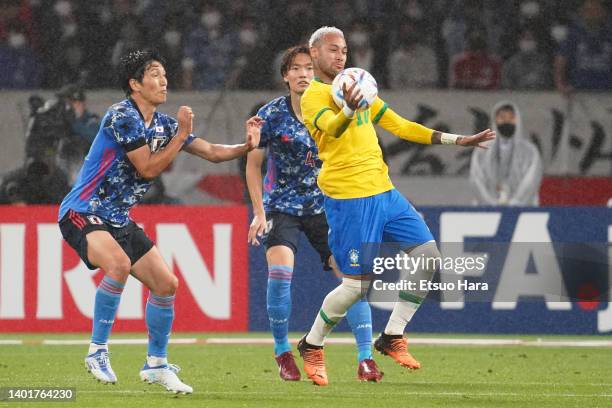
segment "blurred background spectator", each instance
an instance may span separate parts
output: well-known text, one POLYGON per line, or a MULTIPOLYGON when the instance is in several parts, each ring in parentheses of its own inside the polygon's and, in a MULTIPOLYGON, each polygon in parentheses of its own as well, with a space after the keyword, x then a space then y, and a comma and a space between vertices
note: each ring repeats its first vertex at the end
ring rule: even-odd
POLYGON ((86 83, 88 88, 114 87, 113 67, 121 54, 133 48, 152 45, 158 47, 167 58, 167 69, 171 87, 202 90, 228 87, 246 89, 277 88, 275 57, 288 46, 305 42, 314 28, 324 24, 335 25, 344 30, 351 50, 350 63, 372 71, 381 87, 450 87, 466 89, 497 89, 501 86, 513 89, 550 89, 554 74, 556 87, 564 92, 573 89, 611 89, 612 36, 609 0, 520 0, 512 2, 497 0, 380 0, 376 1, 234 0, 180 0, 170 3, 159 0, 108 0, 93 3, 80 0, 0 0, 0 89, 42 87, 56 89, 68 83, 86 83))
POLYGON ((415 23, 410 21, 400 24, 399 30, 398 47, 390 55, 388 64, 389 86, 392 89, 415 88, 419 87, 430 88, 437 86, 439 80, 437 66, 437 58, 434 50, 426 43, 422 41, 415 23))
POLYGON ((346 33, 348 46, 351 50, 349 57, 351 61, 350 65, 364 69, 369 72, 373 72, 375 54, 371 44, 369 31, 367 25, 363 22, 358 21, 354 23, 346 33))
POLYGON ((0 182, 0 204, 59 204, 64 197, 70 190, 70 186, 66 174, 57 166, 53 160, 46 161, 32 157, 26 160, 23 166, 8 173, 4 176, 0 182))
POLYGON ((224 16, 218 7, 208 2, 204 7, 200 15, 200 20, 188 35, 184 50, 184 58, 182 62, 183 72, 183 85, 185 89, 211 90, 224 88, 229 72, 233 71, 236 51, 239 43, 237 33, 229 30, 224 16))
POLYGON ((5 37, 0 44, 0 88, 9 89, 13 88, 18 89, 26 89, 39 87, 41 83, 43 68, 37 55, 31 46, 28 38, 23 28, 15 25, 8 25, 5 37))
POLYGON ((550 87, 552 77, 550 67, 550 60, 541 50, 537 37, 531 29, 526 28, 522 30, 518 40, 518 51, 513 55, 504 63, 503 68, 502 83, 504 88, 509 89, 545 89, 550 87))
POLYGON ((487 42, 486 33, 480 29, 476 29, 467 35, 466 50, 462 53, 455 56, 451 61, 449 83, 449 88, 466 89, 494 90, 499 88, 501 83, 501 60, 495 55, 489 52, 487 42))
POLYGON ((575 89, 582 90, 612 90, 612 26, 608 11, 601 0, 585 0, 581 6, 578 18, 573 21, 555 59, 555 80, 557 89, 567 95, 575 89))

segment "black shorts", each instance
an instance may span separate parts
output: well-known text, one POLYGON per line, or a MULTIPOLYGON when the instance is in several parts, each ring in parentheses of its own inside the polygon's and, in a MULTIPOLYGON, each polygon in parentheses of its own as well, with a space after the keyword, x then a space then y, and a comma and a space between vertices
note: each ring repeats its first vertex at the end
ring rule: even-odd
POLYGON ((130 259, 132 265, 147 253, 154 245, 141 228, 131 220, 127 226, 118 228, 106 223, 100 218, 92 214, 78 213, 70 209, 59 223, 60 229, 63 237, 68 243, 78 254, 91 271, 99 267, 90 263, 87 256, 87 244, 86 235, 92 231, 101 230, 109 232, 111 235, 121 247, 130 259))
POLYGON ((329 263, 329 259, 332 254, 328 244, 328 226, 325 214, 321 214, 310 216, 304 216, 300 217, 278 212, 268 212, 266 215, 267 223, 266 232, 263 237, 263 239, 266 250, 274 246, 280 245, 289 247, 296 254, 300 231, 304 233, 312 246, 319 253, 324 270, 331 270, 329 263))

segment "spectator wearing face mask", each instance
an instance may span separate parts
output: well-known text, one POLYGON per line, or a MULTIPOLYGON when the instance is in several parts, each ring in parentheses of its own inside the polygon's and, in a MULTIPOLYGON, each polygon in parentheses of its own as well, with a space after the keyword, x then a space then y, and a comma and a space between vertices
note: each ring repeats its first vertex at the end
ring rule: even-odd
POLYGON ((353 26, 347 37, 350 54, 353 66, 361 68, 369 72, 373 72, 374 60, 374 51, 371 46, 367 27, 364 23, 357 22, 353 26))
POLYGON ((502 206, 537 206, 539 202, 539 192, 542 175, 542 165, 539 153, 535 145, 526 140, 520 113, 517 106, 510 102, 504 101, 495 105, 492 111, 493 122, 491 128, 499 136, 485 149, 474 149, 471 160, 470 173, 470 181, 474 191, 474 204, 479 205, 502 206))
POLYGON ((437 60, 434 50, 426 44, 421 42, 414 24, 410 23, 404 23, 400 26, 399 33, 399 46, 391 53, 388 63, 389 83, 390 89, 421 88, 430 88, 435 87, 438 82, 438 77, 437 60))
POLYGON ((270 85, 268 81, 269 79, 268 64, 261 63, 270 59, 269 50, 261 45, 261 35, 258 30, 255 20, 246 18, 238 29, 238 54, 234 62, 234 69, 230 76, 228 85, 232 88, 247 89, 263 89, 270 85))
POLYGON ((501 62, 498 57, 488 52, 486 37, 483 31, 476 30, 468 34, 467 43, 467 50, 463 53, 455 57, 451 62, 449 80, 449 84, 450 88, 467 89, 494 90, 499 88, 501 84, 501 62))
POLYGON ((608 13, 601 0, 585 0, 579 10, 579 17, 569 29, 566 40, 562 42, 555 60, 555 83, 558 90, 567 96, 576 89, 581 90, 612 90, 612 26, 608 13))
POLYGON ((549 61, 546 56, 539 48, 538 42, 533 32, 528 29, 524 29, 521 33, 518 44, 519 51, 504 63, 503 68, 502 83, 504 88, 509 89, 524 89, 528 90, 549 88, 551 84, 551 71, 549 61))
POLYGON ((29 46, 27 37, 21 29, 15 26, 10 28, 8 33, 6 42, 0 45, 0 79, 0 89, 20 89, 35 88, 40 86, 42 69, 37 56, 29 46))
POLYGON ((223 15, 217 7, 211 4, 207 4, 201 14, 200 22, 190 33, 184 44, 184 57, 182 62, 183 74, 183 85, 186 90, 196 89, 201 90, 212 90, 225 88, 228 76, 233 70, 237 40, 236 36, 224 30, 223 15))
POLYGON ((160 53, 165 57, 166 61, 165 65, 168 82, 179 88, 182 83, 182 75, 181 62, 183 59, 183 33, 180 26, 181 22, 179 16, 171 14, 166 17, 166 23, 164 26, 164 30, 161 35, 161 43, 159 47, 160 53))

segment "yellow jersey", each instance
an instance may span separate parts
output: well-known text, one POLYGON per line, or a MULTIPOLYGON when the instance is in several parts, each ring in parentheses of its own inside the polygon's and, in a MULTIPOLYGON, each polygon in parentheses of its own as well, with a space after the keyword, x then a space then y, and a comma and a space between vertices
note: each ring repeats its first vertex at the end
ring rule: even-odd
POLYGON ((304 122, 318 148, 318 154, 323 164, 317 181, 319 186, 325 195, 337 199, 359 198, 376 195, 392 189, 393 185, 388 174, 388 168, 384 161, 373 124, 377 124, 386 130, 406 140, 424 144, 430 144, 433 130, 402 118, 394 112, 378 97, 369 109, 356 113, 352 119, 346 117, 333 101, 330 84, 325 84, 315 77, 301 98, 301 109, 304 122))

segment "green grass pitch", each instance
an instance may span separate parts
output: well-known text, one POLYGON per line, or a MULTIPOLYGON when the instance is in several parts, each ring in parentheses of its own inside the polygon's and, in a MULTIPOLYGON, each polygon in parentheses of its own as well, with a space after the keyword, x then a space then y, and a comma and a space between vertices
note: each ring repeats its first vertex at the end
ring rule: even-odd
MULTIPOLYGON (((93 380, 84 368, 83 361, 86 346, 52 346, 36 344, 22 345, 0 345, 0 387, 76 387, 77 402, 57 403, 0 403, 0 406, 103 407, 127 408, 142 407, 319 407, 331 408, 350 407, 482 407, 530 406, 543 407, 599 407, 612 406, 612 347, 463 346, 413 345, 410 349, 424 367, 412 373, 400 367, 387 357, 376 354, 375 358, 385 375, 381 383, 361 383, 356 380, 356 354, 353 345, 328 345, 325 350, 330 386, 316 387, 306 380, 295 383, 282 383, 278 376, 270 345, 170 345, 170 361, 182 366, 180 377, 194 388, 194 395, 176 397, 156 385, 148 385, 139 381, 138 372, 143 363, 146 349, 144 345, 111 345, 111 362, 120 381, 115 385, 102 385, 93 380)), ((1 335, 2 339, 16 338, 38 340, 45 338, 86 339, 85 335, 17 335, 1 335)), ((112 336, 142 338, 143 334, 112 336)), ((214 334, 200 337, 229 337, 225 335, 214 334)), ((265 333, 256 333, 249 336, 266 337, 265 333)))

